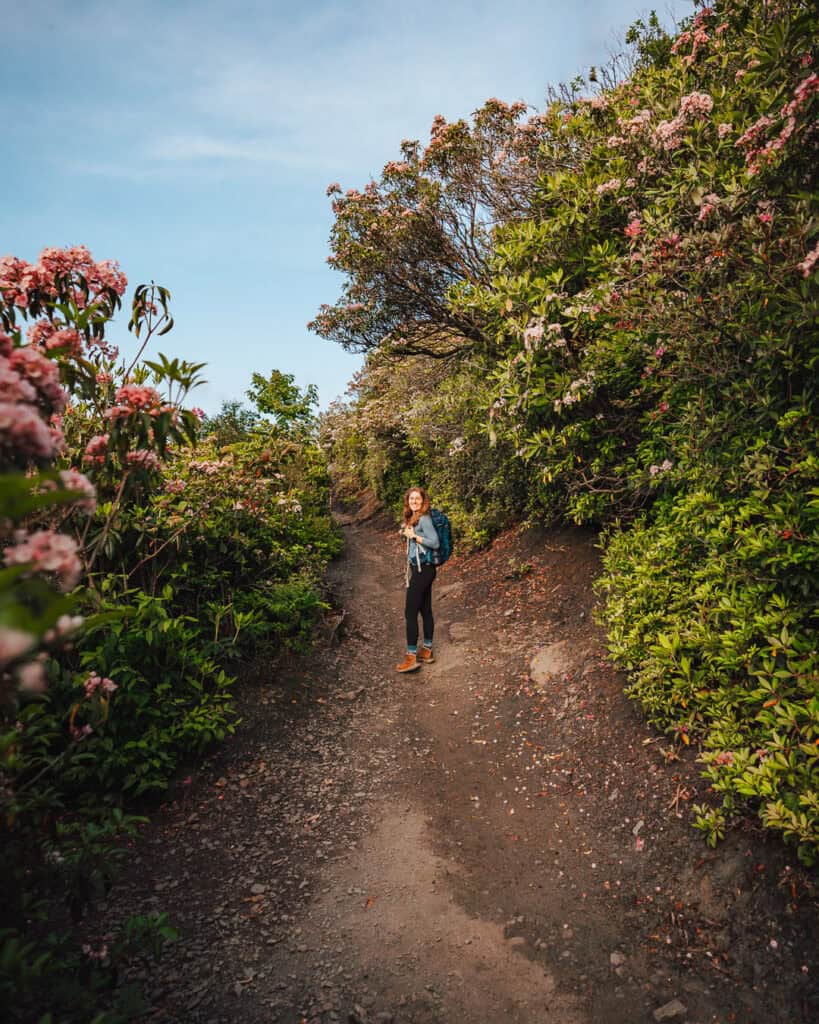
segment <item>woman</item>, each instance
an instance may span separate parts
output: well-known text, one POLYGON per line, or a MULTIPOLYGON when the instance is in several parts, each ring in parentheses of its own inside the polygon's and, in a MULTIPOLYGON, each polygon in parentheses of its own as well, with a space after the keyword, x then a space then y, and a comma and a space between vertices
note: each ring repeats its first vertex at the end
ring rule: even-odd
POLYGON ((436 566, 428 559, 427 552, 435 550, 440 546, 440 541, 430 514, 430 502, 425 490, 414 486, 405 494, 401 535, 407 540, 406 597, 405 609, 407 650, 404 660, 395 667, 398 672, 410 672, 435 660, 432 649, 434 626, 431 599, 431 588, 436 576, 436 566), (420 611, 423 625, 423 646, 418 648, 418 615, 420 611))

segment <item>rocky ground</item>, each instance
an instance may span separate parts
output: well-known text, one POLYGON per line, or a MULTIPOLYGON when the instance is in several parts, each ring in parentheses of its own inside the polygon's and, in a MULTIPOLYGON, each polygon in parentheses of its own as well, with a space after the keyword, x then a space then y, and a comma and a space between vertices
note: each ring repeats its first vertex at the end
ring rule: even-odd
POLYGON ((622 694, 624 679, 608 665, 593 616, 594 536, 577 530, 516 532, 501 537, 488 551, 451 560, 435 584, 437 663, 402 677, 392 670, 402 651, 402 554, 393 525, 375 520, 345 525, 349 553, 332 568, 330 582, 338 607, 313 655, 286 670, 262 671, 240 687, 243 722, 235 738, 190 777, 181 779, 132 852, 127 872, 111 896, 109 916, 167 909, 183 938, 148 977, 149 1021, 213 1024, 220 1022, 394 1022, 398 1024, 620 1024, 657 1021, 781 1024, 819 1020, 819 915, 815 882, 778 843, 749 825, 712 852, 689 824, 690 803, 708 798, 691 753, 674 751, 622 694))

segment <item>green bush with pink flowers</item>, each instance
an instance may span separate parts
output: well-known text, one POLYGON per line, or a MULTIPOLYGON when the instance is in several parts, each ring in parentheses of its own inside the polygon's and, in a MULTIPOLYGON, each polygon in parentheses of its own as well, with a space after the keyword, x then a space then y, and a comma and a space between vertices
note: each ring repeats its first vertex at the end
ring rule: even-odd
POLYGON ((99 1024, 128 1019, 140 1008, 139 995, 117 982, 124 964, 159 954, 176 935, 165 915, 154 914, 113 925, 100 943, 82 942, 82 919, 109 888, 124 840, 134 835, 141 820, 131 814, 137 799, 163 792, 180 763, 226 737, 237 724, 232 693, 238 674, 288 648, 304 647, 322 610, 321 571, 340 545, 329 516, 328 476, 315 438, 314 393, 302 393, 285 374, 255 375, 241 429, 225 445, 186 401, 204 367, 161 355, 145 359, 146 345, 170 329, 169 293, 158 285, 135 289, 129 326, 142 345, 130 364, 121 361, 105 335, 127 284, 116 264, 95 262, 85 248, 44 250, 35 265, 9 256, 0 261, 0 526, 3 561, 0 583, 0 998, 14 1020, 93 1019, 99 1024))
MULTIPOLYGON (((542 112, 491 100, 468 121, 435 121, 427 148, 404 142, 401 160, 361 191, 334 189, 333 261, 348 277, 341 300, 318 315, 315 329, 335 340, 392 358, 436 360, 486 415, 470 434, 504 456, 518 515, 596 524, 605 532, 600 611, 615 659, 631 671, 630 691, 656 725, 684 743, 696 742, 719 805, 698 806, 695 823, 714 842, 734 815, 750 810, 795 845, 806 862, 819 855, 819 566, 817 412, 819 277, 819 85, 815 47, 819 24, 814 4, 747 0, 702 7, 670 38, 653 17, 630 32, 631 52, 596 74, 596 87, 580 79, 556 90, 542 112), (421 306, 410 288, 414 260, 423 262, 430 300, 421 306)), ((381 453, 381 478, 389 479, 389 458, 400 452, 403 477, 435 481, 447 475, 448 444, 421 447, 412 443, 412 408, 381 453)), ((490 456, 472 461, 475 473, 446 492, 456 517, 491 493, 498 474, 490 456)), ((376 414, 385 390, 360 394, 347 423, 376 414)), ((365 466, 374 443, 360 438, 356 461, 365 466)))

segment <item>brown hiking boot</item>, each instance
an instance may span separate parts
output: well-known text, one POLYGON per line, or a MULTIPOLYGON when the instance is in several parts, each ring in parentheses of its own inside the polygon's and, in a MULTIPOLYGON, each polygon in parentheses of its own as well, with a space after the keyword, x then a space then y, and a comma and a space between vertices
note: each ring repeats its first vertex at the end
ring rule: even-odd
POLYGON ((408 652, 405 656, 404 660, 396 666, 396 671, 402 673, 414 671, 420 668, 421 664, 415 653, 408 652))
POLYGON ((432 648, 423 647, 419 647, 417 654, 417 658, 420 663, 425 664, 432 664, 435 660, 432 648))

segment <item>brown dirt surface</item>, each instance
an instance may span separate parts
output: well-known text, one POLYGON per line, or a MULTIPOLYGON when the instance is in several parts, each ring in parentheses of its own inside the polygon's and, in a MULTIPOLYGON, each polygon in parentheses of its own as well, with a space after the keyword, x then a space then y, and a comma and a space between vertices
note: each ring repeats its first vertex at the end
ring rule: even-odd
POLYGON ((145 1021, 428 1024, 628 1024, 666 1020, 703 1024, 792 1024, 819 1020, 819 919, 815 880, 776 839, 747 824, 712 852, 690 825, 690 804, 708 798, 693 752, 673 750, 623 694, 624 678, 607 662, 601 632, 592 621, 597 554, 593 534, 573 529, 510 531, 482 553, 452 557, 435 583, 436 662, 408 676, 393 672, 403 650, 403 561, 394 524, 346 517, 347 551, 328 574, 337 605, 313 654, 291 665, 262 669, 239 687, 243 721, 235 737, 187 779, 180 779, 133 849, 126 874, 109 897, 109 918, 152 909, 168 911, 183 938, 146 977, 150 1006, 145 1021))

